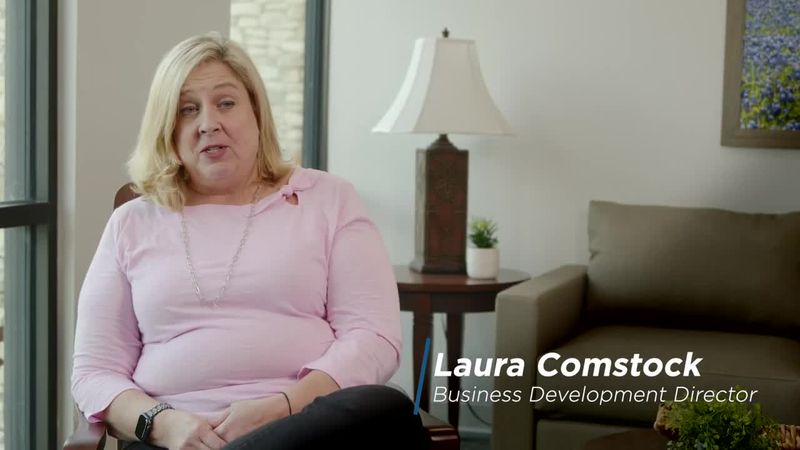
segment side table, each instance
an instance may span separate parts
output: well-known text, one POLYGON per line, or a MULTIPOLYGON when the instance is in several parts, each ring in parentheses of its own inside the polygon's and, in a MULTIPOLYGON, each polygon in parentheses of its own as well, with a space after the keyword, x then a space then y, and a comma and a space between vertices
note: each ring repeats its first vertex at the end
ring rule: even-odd
POLYGON ((630 431, 617 433, 594 439, 586 443, 583 450, 615 450, 620 449, 643 450, 666 450, 668 440, 653 429, 638 429, 630 431))
MULTIPOLYGON (((432 325, 433 313, 447 313, 446 337, 447 341, 447 363, 449 368, 454 368, 462 354, 463 336, 463 314, 475 312, 490 312, 495 310, 495 300, 498 292, 530 278, 528 274, 521 271, 502 269, 496 279, 485 280, 471 279, 465 274, 429 274, 416 272, 405 266, 394 266, 394 272, 398 286, 401 311, 413 311, 413 364, 416 392, 426 338, 432 337, 432 325)), ((433 370, 434 358, 431 354, 431 368, 426 371, 419 407, 427 411, 429 407, 430 375, 433 370)), ((457 430, 459 418, 459 402, 448 404, 448 420, 457 430)), ((448 379, 448 390, 460 390, 460 378, 451 375, 448 379)))

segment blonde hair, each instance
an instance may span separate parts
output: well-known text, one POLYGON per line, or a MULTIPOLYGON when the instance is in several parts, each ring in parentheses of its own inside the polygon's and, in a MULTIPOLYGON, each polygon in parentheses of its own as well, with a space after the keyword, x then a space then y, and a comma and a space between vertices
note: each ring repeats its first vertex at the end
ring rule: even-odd
POLYGON ((136 145, 127 164, 129 175, 134 185, 134 191, 160 205, 175 210, 181 210, 185 203, 186 173, 178 158, 173 138, 181 89, 190 72, 200 64, 213 61, 224 63, 233 71, 247 89, 259 128, 259 147, 256 161, 258 177, 273 184, 291 170, 291 165, 282 159, 270 105, 263 82, 251 59, 239 45, 217 33, 209 33, 184 40, 169 51, 160 62, 151 85, 136 145))

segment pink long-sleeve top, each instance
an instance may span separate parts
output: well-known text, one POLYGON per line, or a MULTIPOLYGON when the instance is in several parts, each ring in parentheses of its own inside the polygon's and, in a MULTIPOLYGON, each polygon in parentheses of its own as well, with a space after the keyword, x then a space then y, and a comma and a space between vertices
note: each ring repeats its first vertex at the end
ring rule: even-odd
MULTIPOLYGON (((312 370, 321 370, 331 376, 341 388, 362 384, 385 383, 398 368, 401 343, 398 296, 393 272, 380 236, 351 184, 337 177, 313 169, 295 168, 286 185, 256 203, 252 226, 225 293, 216 309, 200 302, 196 296, 186 260, 179 214, 138 197, 115 210, 106 226, 80 292, 71 391, 80 408, 91 422, 103 420, 107 407, 118 394, 129 389, 140 390, 175 407, 208 417, 220 413, 234 401, 264 397, 282 391, 312 370), (296 194, 297 206, 286 200, 296 194)), ((185 206, 191 257, 204 298, 212 299, 220 289, 242 235, 251 205, 207 205, 185 206)))

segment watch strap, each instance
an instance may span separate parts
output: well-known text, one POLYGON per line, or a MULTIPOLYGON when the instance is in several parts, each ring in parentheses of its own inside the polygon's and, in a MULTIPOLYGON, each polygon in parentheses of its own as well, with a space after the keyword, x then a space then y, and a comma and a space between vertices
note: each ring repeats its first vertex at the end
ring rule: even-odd
POLYGON ((168 409, 175 409, 167 403, 161 402, 140 415, 135 434, 138 439, 143 442, 147 441, 152 430, 153 421, 156 415, 168 409))
POLYGON ((161 402, 143 414, 145 414, 151 421, 158 414, 168 409, 174 409, 172 406, 165 402, 161 402))

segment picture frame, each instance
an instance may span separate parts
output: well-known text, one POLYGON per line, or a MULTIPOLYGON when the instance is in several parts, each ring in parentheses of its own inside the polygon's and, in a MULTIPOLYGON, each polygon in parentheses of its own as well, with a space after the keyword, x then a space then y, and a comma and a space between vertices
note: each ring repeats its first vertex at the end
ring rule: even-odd
MULTIPOLYGON (((795 5, 800 8, 800 0, 728 0, 725 48, 721 142, 722 146, 796 149, 800 149, 800 132, 794 119, 794 112, 800 111, 800 69, 795 69, 789 76, 785 71, 780 77, 790 83, 790 93, 797 94, 788 104, 782 101, 790 97, 777 95, 766 87, 770 82, 764 83, 762 74, 771 71, 777 71, 776 67, 786 67, 774 64, 774 58, 762 66, 754 64, 755 57, 745 62, 746 21, 748 17, 747 2, 756 1, 751 7, 775 6, 780 7, 795 5), (790 108, 792 112, 791 120, 784 122, 789 115, 781 108, 790 108), (748 64, 745 84, 742 83, 746 63, 748 64), (761 94, 765 92, 773 96, 768 98, 761 94), (772 115, 772 111, 780 111, 777 115, 772 115)), ((765 30, 759 29, 760 37, 769 32, 768 26, 765 30)), ((751 15, 749 20, 758 20, 760 15, 751 15)), ((768 14, 767 17, 783 17, 779 14, 768 14)), ((763 52, 754 54, 761 56, 763 52)))

